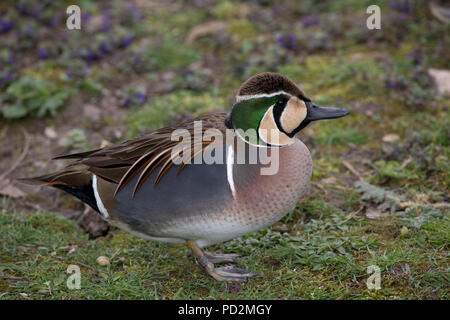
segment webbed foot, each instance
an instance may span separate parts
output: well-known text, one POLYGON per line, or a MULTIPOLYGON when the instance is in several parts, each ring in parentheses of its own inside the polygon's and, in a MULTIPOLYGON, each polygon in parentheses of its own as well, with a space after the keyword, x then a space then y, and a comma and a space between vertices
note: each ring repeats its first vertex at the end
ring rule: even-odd
POLYGON ((249 277, 261 276, 259 274, 248 271, 237 267, 233 265, 230 265, 218 268, 215 267, 214 263, 237 263, 237 257, 240 255, 234 254, 229 254, 215 255, 208 253, 204 253, 194 242, 189 240, 186 243, 193 253, 197 262, 202 266, 207 273, 217 281, 233 281, 246 282, 249 277))

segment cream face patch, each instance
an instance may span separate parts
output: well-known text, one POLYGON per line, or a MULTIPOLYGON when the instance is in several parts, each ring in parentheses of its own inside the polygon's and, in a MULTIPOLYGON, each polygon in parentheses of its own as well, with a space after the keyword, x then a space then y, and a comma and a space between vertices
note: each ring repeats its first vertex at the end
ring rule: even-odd
POLYGON ((280 123, 282 127, 285 132, 290 133, 294 131, 301 123, 306 117, 307 111, 305 103, 301 100, 296 97, 291 97, 288 101, 285 108, 282 113, 280 117, 280 123))
POLYGON ((292 143, 294 139, 292 139, 278 129, 273 115, 273 106, 271 106, 264 115, 261 121, 259 126, 258 131, 259 138, 267 144, 280 146, 281 145, 287 145, 292 143))

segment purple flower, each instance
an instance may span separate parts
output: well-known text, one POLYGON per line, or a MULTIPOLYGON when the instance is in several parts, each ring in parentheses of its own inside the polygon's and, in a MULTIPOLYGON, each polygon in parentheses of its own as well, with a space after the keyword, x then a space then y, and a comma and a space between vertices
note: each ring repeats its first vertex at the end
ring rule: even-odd
POLYGON ((390 80, 386 82, 388 83, 387 84, 390 89, 394 89, 396 88, 396 84, 395 81, 390 80))
POLYGON ((393 1, 390 1, 390 7, 395 10, 398 10, 400 6, 399 7, 399 3, 395 0, 391 0, 393 1))
POLYGON ((31 15, 35 18, 39 18, 41 14, 41 10, 39 9, 37 9, 33 11, 31 15))
POLYGON ((24 4, 20 4, 17 9, 18 10, 20 14, 26 15, 27 13, 26 6, 24 4))
POLYGON ((89 51, 82 57, 89 62, 92 62, 100 59, 101 57, 101 55, 99 53, 91 51, 89 51))
POLYGON ((42 48, 41 48, 39 49, 38 50, 38 55, 39 59, 46 59, 48 58, 48 54, 46 50, 42 48))
POLYGON ((390 2, 390 6, 393 10, 404 13, 408 13, 412 12, 412 7, 409 1, 410 0, 400 1, 393 0, 391 1, 390 2))
POLYGON ((310 15, 301 18, 301 22, 304 27, 308 27, 317 25, 319 24, 319 20, 317 16, 315 15, 310 15))
POLYGON ((73 72, 71 70, 67 70, 66 72, 66 76, 69 78, 71 78, 73 76, 73 72))
POLYGON ((145 93, 139 92, 136 97, 137 97, 137 99, 141 101, 142 102, 143 102, 147 99, 147 95, 145 93))
POLYGON ((420 64, 422 59, 420 50, 416 48, 417 49, 412 50, 408 55, 408 58, 412 59, 414 65, 416 65, 416 66, 420 64))
POLYGON ((13 29, 14 25, 14 23, 13 21, 9 21, 5 19, 2 19, 0 22, 0 34, 6 33, 13 29))
POLYGON ((5 81, 8 82, 12 80, 12 74, 9 72, 7 72, 5 77, 5 81))
POLYGON ((4 76, 0 75, 0 86, 11 81, 12 79, 12 74, 9 72, 7 72, 4 76))
POLYGON ((278 37, 277 40, 280 46, 287 50, 294 50, 297 48, 297 44, 295 35, 293 34, 289 34, 287 35, 283 35, 278 37))
POLYGON ((123 102, 124 107, 125 106, 128 106, 130 103, 130 99, 129 98, 125 98, 123 102))
POLYGON ((100 51, 103 53, 107 53, 111 50, 110 49, 107 43, 103 42, 104 43, 101 43, 100 47, 100 51))
POLYGON ((86 21, 90 19, 91 14, 88 12, 84 12, 86 13, 82 13, 81 17, 82 21, 86 22, 86 21))
POLYGON ((413 79, 416 81, 420 80, 421 76, 421 73, 419 72, 415 72, 413 76, 413 79))
POLYGON ((135 38, 135 36, 133 35, 129 35, 121 38, 119 46, 122 47, 126 47, 130 45, 135 38))
POLYGON ((49 22, 49 23, 51 26, 55 26, 57 24, 57 20, 59 20, 55 17, 52 17, 49 22))
POLYGON ((402 11, 406 13, 410 13, 412 10, 412 8, 408 0, 406 0, 403 4, 403 6, 402 11))
POLYGON ((111 30, 112 24, 110 18, 111 9, 107 9, 103 11, 102 18, 102 31, 108 31, 110 28, 111 30))
POLYGON ((407 19, 408 18, 406 14, 402 12, 399 12, 397 16, 398 20, 403 21, 407 19))
POLYGON ((139 10, 136 5, 137 4, 130 4, 128 8, 129 11, 133 14, 134 18, 136 18, 138 20, 142 19, 143 15, 139 10))

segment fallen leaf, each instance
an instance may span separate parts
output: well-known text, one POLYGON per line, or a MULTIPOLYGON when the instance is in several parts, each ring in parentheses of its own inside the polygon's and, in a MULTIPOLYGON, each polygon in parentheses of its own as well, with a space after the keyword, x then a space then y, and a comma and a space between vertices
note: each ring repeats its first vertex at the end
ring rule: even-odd
POLYGON ((367 210, 365 216, 369 219, 376 219, 388 216, 389 213, 387 212, 383 212, 379 210, 371 208, 367 210))
POLYGON ((25 193, 19 189, 14 186, 10 181, 6 179, 2 179, 1 181, 0 179, 0 195, 7 196, 13 198, 20 198, 25 196, 25 193))
POLYGON ((353 61, 357 61, 369 59, 374 60, 389 61, 390 57, 387 53, 383 52, 375 52, 367 53, 359 52, 351 55, 350 58, 353 61))
POLYGON ((382 141, 388 143, 393 143, 398 141, 399 139, 399 135, 395 134, 387 134, 383 136, 382 141))
POLYGON ((274 231, 282 233, 286 233, 291 231, 291 228, 289 226, 283 225, 279 225, 277 226, 273 226, 272 229, 274 231))
POLYGON ((185 42, 187 44, 191 44, 197 39, 201 37, 216 33, 220 31, 225 29, 226 25, 226 23, 222 21, 210 21, 205 23, 195 26, 189 30, 188 34, 187 34, 185 42))
POLYGON ((335 184, 337 181, 336 177, 328 177, 330 178, 325 178, 320 180, 319 182, 323 184, 335 184))
POLYGON ((94 33, 100 31, 104 26, 104 18, 102 15, 98 14, 90 17, 85 25, 85 29, 87 32, 88 33, 94 33))

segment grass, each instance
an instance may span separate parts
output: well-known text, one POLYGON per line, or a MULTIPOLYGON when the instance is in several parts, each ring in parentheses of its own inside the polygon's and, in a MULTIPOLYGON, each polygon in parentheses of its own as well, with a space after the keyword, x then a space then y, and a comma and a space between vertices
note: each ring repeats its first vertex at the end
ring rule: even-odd
POLYGON ((321 201, 310 199, 301 206, 296 207, 290 220, 303 222, 294 224, 290 233, 281 233, 268 229, 213 247, 218 251, 239 253, 243 255, 239 262, 242 267, 261 273, 263 277, 254 279, 240 287, 218 283, 207 277, 188 255, 188 251, 183 245, 173 245, 143 240, 116 229, 107 237, 91 240, 72 222, 55 213, 37 212, 31 215, 21 212, 10 212, 4 207, 0 215, 1 237, 0 258, 0 270, 4 279, 0 284, 3 299, 249 299, 281 299, 290 298, 313 299, 401 299, 405 297, 420 299, 448 299, 448 260, 445 251, 449 244, 450 224, 448 215, 436 214, 430 215, 419 224, 410 224, 418 218, 417 212, 409 212, 407 216, 393 215, 386 219, 373 221, 357 218, 352 219, 339 210, 321 201), (370 264, 378 266, 381 271, 381 290, 367 290, 367 268, 370 264), (69 276, 66 271, 70 264, 78 265, 81 270, 81 290, 69 290, 66 285, 69 276), (112 258, 109 266, 103 267, 96 264, 96 258, 103 255, 112 258))

